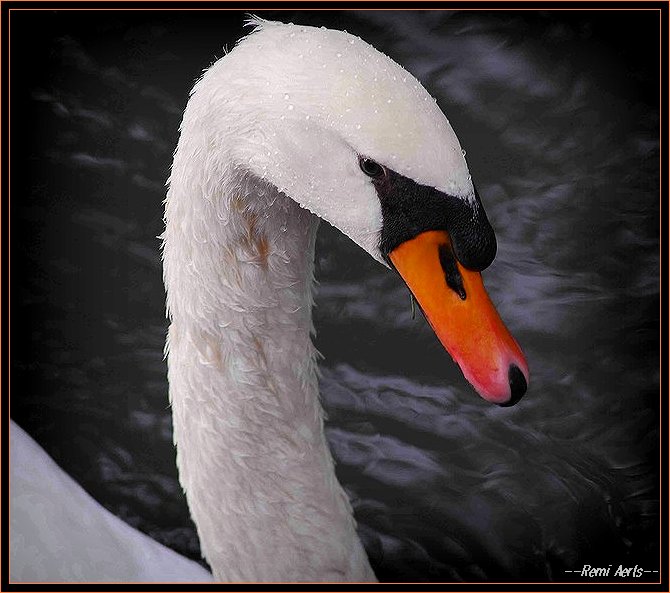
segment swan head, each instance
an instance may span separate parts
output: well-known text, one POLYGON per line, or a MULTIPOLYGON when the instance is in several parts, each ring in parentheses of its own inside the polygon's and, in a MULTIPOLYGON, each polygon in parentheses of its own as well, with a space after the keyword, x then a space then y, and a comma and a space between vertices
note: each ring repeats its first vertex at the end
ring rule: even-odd
POLYGON ((207 104, 199 110, 199 122, 210 141, 234 166, 267 182, 343 232, 377 260, 401 273, 438 337, 476 390, 486 399, 504 406, 515 403, 527 389, 528 367, 521 350, 500 319, 484 290, 480 274, 495 258, 496 239, 473 184, 461 146, 449 122, 431 96, 410 73, 364 41, 346 32, 252 19, 256 29, 210 69, 196 85, 193 98, 207 104), (216 114, 224 110, 225 128, 216 114))

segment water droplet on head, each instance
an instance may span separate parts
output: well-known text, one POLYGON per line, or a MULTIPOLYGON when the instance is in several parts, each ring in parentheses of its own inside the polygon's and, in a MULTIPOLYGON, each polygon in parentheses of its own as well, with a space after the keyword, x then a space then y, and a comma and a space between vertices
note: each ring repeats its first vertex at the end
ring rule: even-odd
POLYGON ((298 55, 299 59, 303 59, 303 55, 302 53, 298 55))
POLYGON ((291 104, 290 103, 287 107, 288 110, 293 110, 294 108, 295 107, 291 104))
POLYGON ((461 152, 462 156, 466 156, 466 150, 462 149, 464 150, 461 150, 461 152))
POLYGON ((349 44, 354 44, 355 42, 355 40, 354 39, 350 39, 349 42, 349 44))
POLYGON ((337 58, 341 58, 342 56, 342 54, 338 52, 336 55, 337 58))
POLYGON ((287 231, 287 227, 284 225, 283 224, 280 228, 280 230, 283 234, 284 233, 287 231))
POLYGON ((305 118, 307 120, 311 119, 310 118, 310 115, 306 115, 305 118))
POLYGON ((392 103, 392 99, 388 98, 390 99, 387 99, 387 103, 390 103, 388 104, 392 103))
POLYGON ((358 123, 355 127, 357 128, 355 129, 361 129, 361 125, 359 124, 358 123))
POLYGON ((288 100, 289 98, 289 94, 285 94, 284 96, 284 100, 288 100))

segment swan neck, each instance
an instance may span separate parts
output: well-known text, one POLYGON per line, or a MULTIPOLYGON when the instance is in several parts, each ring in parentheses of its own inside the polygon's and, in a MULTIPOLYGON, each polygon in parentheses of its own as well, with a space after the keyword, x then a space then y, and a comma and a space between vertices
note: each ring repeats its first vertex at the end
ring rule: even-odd
POLYGON ((310 335, 313 330, 311 317, 314 249, 318 219, 257 178, 231 174, 213 189, 208 183, 209 176, 203 173, 198 184, 181 176, 180 146, 176 154, 172 182, 167 201, 164 253, 165 277, 171 321, 168 337, 168 371, 178 469, 205 556, 218 580, 371 580, 375 579, 358 538, 349 502, 334 474, 333 461, 323 432, 323 410, 319 402, 315 350, 310 335))

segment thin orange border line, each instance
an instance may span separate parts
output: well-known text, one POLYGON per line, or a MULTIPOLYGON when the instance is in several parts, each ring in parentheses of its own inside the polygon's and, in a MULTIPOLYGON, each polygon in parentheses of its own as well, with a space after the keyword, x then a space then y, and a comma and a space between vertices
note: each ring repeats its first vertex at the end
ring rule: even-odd
MULTIPOLYGON (((182 11, 253 12, 254 8, 246 9, 218 7, 212 8, 132 8, 133 0, 113 0, 119 4, 127 4, 128 6, 97 8, 59 8, 55 9, 14 7, 8 9, 7 44, 7 60, 8 80, 11 80, 11 61, 10 57, 11 37, 11 11, 47 11, 51 10, 88 12, 109 11, 155 12, 160 11, 182 11)), ((470 581, 463 583, 452 581, 438 581, 429 583, 405 581, 387 581, 383 583, 349 582, 344 585, 422 585, 426 584, 498 585, 502 584, 551 585, 551 581, 470 581)), ((635 584, 640 586, 662 584, 661 572, 662 546, 662 526, 663 506, 659 505, 659 576, 659 581, 563 581, 555 583, 557 587, 564 585, 600 585, 605 584, 614 586, 635 584)), ((173 581, 95 581, 88 583, 75 583, 68 581, 23 581, 16 583, 11 582, 11 555, 8 554, 8 585, 42 585, 46 584, 63 585, 81 584, 104 585, 145 585, 159 584, 174 585, 173 581)), ((555 8, 543 9, 549 12, 580 11, 599 11, 612 12, 629 11, 640 12, 655 11, 659 13, 659 43, 662 52, 662 8, 598 8, 594 7, 582 8, 576 6, 567 8, 555 8)), ((659 222, 663 206, 662 183, 663 146, 660 132, 663 120, 662 99, 662 59, 659 59, 659 200, 660 207, 659 222)), ((8 218, 8 274, 11 274, 11 201, 11 150, 7 150, 8 170, 7 176, 8 184, 7 208, 8 218)), ((493 11, 523 12, 544 10, 540 8, 487 9, 469 7, 465 9, 450 6, 448 10, 458 10, 462 12, 493 11)), ((663 263, 663 247, 659 236, 659 295, 662 296, 663 288, 660 275, 663 263)), ((230 585, 295 584, 288 581, 253 582, 240 581, 230 585)), ((8 94, 8 145, 11 144, 11 99, 8 94)), ((663 344, 662 339, 662 327, 659 323, 659 369, 661 369, 663 344)), ((377 9, 368 9, 370 11, 406 12, 412 10, 407 8, 377 9)), ((318 8, 309 10, 313 12, 342 12, 344 8, 332 9, 318 8)), ((308 582, 299 584, 333 585, 343 585, 338 582, 308 582)), ((659 451, 662 444, 663 425, 659 421, 659 451)), ((160 3, 165 2, 176 3, 184 0, 143 0, 150 2, 160 3)), ((659 387, 659 413, 662 402, 662 383, 659 387)), ((400 2, 404 0, 367 0, 374 2, 400 2)), ((182 584, 201 584, 209 586, 222 584, 217 582, 211 584, 194 582, 182 584)), ((8 312, 11 312, 11 293, 8 291, 8 312)), ((662 314, 662 299, 659 298, 659 322, 662 314)), ((631 0, 601 0, 605 2, 628 2, 631 0)), ((300 3, 308 3, 314 0, 291 0, 300 3)), ((11 496, 8 496, 8 509, 11 514, 11 496)), ((11 318, 8 314, 8 331, 11 331, 11 318)), ((52 4, 58 4, 60 0, 45 0, 52 4)), ((11 535, 8 527, 8 542, 11 548, 11 535)), ((8 449, 11 456, 11 439, 8 439, 8 449)), ((199 0, 216 4, 219 0, 199 0)), ((663 493, 660 470, 659 472, 659 484, 663 493)), ((0 261, 2 261, 2 244, 0 240, 0 261)), ((11 372, 8 364, 8 382, 11 378, 11 372)), ((277 8, 278 11, 288 11, 293 9, 277 8)), ((2 134, 2 120, 0 116, 0 134, 2 134)), ((2 143, 0 143, 0 163, 2 155, 2 143)), ((0 167, 0 185, 2 180, 2 167, 0 167)), ((2 318, 0 314, 0 333, 2 329, 2 318)), ((91 0, 68 0, 73 1, 89 2, 91 0)), ((357 0, 350 0, 350 4, 357 4, 357 0)), ((0 339, 0 356, 2 352, 2 344, 0 339)), ((0 364, 0 381, 2 377, 2 369, 0 364)), ((8 397, 11 405, 11 389, 8 397)), ((427 0, 431 2, 439 2, 442 0, 427 0)), ((0 274, 0 289, 2 286, 2 278, 0 274)), ((670 10, 667 19, 670 25, 670 10)), ((2 476, 0 472, 0 487, 2 483, 2 476)), ((265 11, 269 8, 262 8, 258 11, 265 11)), ((8 473, 8 491, 10 486, 8 473)), ((0 515, 0 527, 3 519, 0 515)), ((2 22, 0 13, 0 30, 2 22)), ((667 88, 670 92, 670 81, 667 88)), ((537 0, 521 0, 531 2, 537 0)), ((662 235, 662 224, 660 230, 662 235)), ((9 422, 7 428, 9 433, 9 422)))

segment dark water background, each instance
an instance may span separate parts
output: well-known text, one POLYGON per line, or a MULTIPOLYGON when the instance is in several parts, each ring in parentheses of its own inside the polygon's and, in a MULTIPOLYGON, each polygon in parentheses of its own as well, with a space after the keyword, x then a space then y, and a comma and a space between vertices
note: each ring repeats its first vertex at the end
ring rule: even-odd
MULTIPOLYGON (((531 368, 531 390, 517 407, 502 410, 476 397, 420 316, 412 319, 407 291, 400 281, 327 224, 321 226, 317 248, 316 343, 324 355, 322 391, 338 474, 352 500, 363 539, 378 577, 387 580, 573 580, 567 570, 621 563, 659 570, 659 337, 659 207, 659 12, 260 12, 266 18, 345 29, 364 38, 415 74, 436 97, 459 137, 499 242, 498 258, 484 276, 492 298, 525 351, 531 368)), ((177 481, 162 350, 166 328, 159 250, 164 189, 182 111, 194 78, 242 34, 242 12, 172 12, 40 11, 11 13, 13 369, 12 414, 85 489, 110 510, 159 541, 192 558, 200 557, 196 535, 177 481)))

